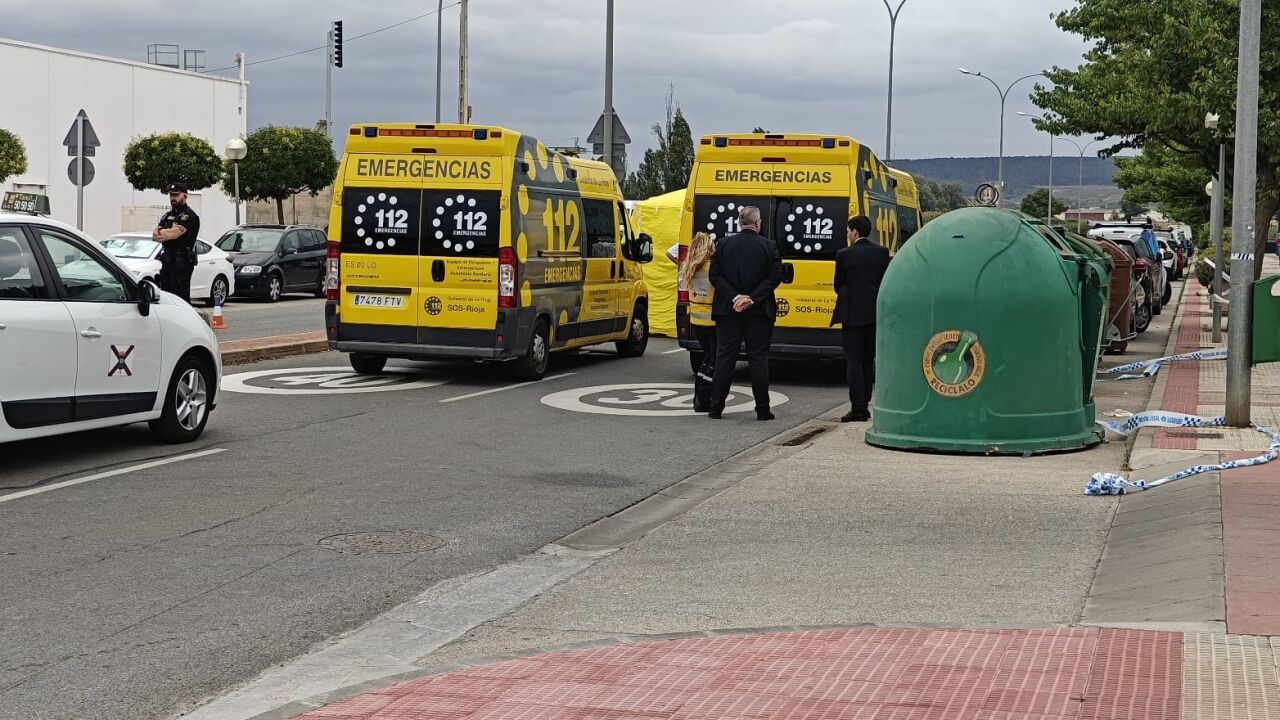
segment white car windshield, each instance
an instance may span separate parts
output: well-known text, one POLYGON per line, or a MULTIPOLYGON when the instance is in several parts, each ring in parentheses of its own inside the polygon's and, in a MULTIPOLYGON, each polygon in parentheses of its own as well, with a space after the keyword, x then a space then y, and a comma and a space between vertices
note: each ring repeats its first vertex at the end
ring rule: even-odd
POLYGON ((228 252, 275 252, 282 234, 282 230, 266 229, 242 229, 228 232, 218 241, 217 246, 221 249, 228 252))
POLYGON ((152 257, 158 247, 158 243, 146 237, 128 236, 114 236, 103 242, 104 248, 117 257, 128 259, 147 259, 152 257))

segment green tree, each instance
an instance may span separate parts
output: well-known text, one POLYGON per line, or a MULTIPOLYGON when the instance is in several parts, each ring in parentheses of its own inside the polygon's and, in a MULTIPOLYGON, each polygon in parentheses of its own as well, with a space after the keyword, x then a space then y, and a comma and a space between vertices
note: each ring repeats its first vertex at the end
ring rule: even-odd
POLYGON ((695 154, 695 147, 690 126, 674 98, 674 87, 668 91, 666 103, 666 119, 664 123, 653 125, 651 130, 658 142, 658 147, 646 151, 638 169, 627 177, 622 185, 625 198, 638 200, 685 188, 691 175, 695 154))
MULTIPOLYGON (((302 192, 308 192, 313 196, 332 184, 337 174, 339 164, 329 139, 324 133, 304 128, 284 126, 264 126, 246 137, 247 155, 240 163, 240 197, 251 200, 275 200, 279 223, 284 223, 284 200, 302 192)), ((231 162, 227 160, 223 191, 230 196, 234 194, 231 162)))
POLYGON ((1126 193, 1121 202, 1121 213, 1126 221, 1131 220, 1135 217, 1145 214, 1148 208, 1143 204, 1130 199, 1126 193))
POLYGON ((5 182, 8 178, 20 175, 27 171, 28 163, 25 147, 19 138, 13 133, 0 127, 0 183, 5 182))
POLYGON ((946 212, 968 206, 963 187, 959 182, 951 182, 941 183, 930 178, 919 175, 913 175, 920 198, 922 212, 946 212))
POLYGON ((1174 220, 1195 226, 1209 222, 1210 199, 1203 190, 1212 177, 1194 155, 1177 153, 1164 146, 1150 144, 1136 157, 1116 158, 1117 171, 1114 177, 1115 184, 1123 189, 1125 202, 1143 205, 1154 204, 1161 213, 1174 220))
MULTIPOLYGON (((1093 41, 1082 65, 1076 69, 1055 68, 1047 73, 1053 87, 1036 86, 1033 101, 1047 111, 1044 129, 1063 135, 1095 134, 1120 139, 1107 153, 1126 148, 1161 148, 1189 158, 1206 171, 1216 170, 1219 136, 1203 127, 1206 112, 1222 114, 1217 133, 1225 135, 1233 130, 1237 72, 1239 4, 1226 0, 1194 0, 1175 4, 1165 0, 1077 0, 1076 6, 1053 17, 1061 29, 1093 41)), ((1280 209, 1280 43, 1263 43, 1261 61, 1259 138, 1257 155, 1258 187, 1254 242, 1255 276, 1259 275, 1270 218, 1280 209)), ((1263 11, 1263 37, 1280 37, 1280 3, 1266 2, 1263 11)))
MULTIPOLYGON (((1040 188, 1024 196, 1020 206, 1021 212, 1039 218, 1043 218, 1049 202, 1049 192, 1047 188, 1040 188)), ((1070 206, 1056 195, 1053 198, 1052 215, 1057 216, 1067 211, 1070 206)))
POLYGON ((760 126, 753 127, 752 133, 759 134, 768 134, 769 132, 768 130, 760 126))
POLYGON ((126 178, 135 189, 165 191, 170 183, 177 181, 185 183, 191 190, 200 190, 217 184, 222 178, 223 170, 222 161, 209 143, 202 139, 185 133, 162 133, 136 138, 129 143, 125 152, 123 170, 126 178))

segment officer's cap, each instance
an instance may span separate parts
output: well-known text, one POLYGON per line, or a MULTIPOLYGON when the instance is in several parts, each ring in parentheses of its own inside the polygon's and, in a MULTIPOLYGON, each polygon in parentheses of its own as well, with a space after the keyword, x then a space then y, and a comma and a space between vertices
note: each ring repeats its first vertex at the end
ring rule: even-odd
POLYGON ((188 188, 186 184, 181 182, 172 182, 168 187, 168 194, 188 193, 188 188))

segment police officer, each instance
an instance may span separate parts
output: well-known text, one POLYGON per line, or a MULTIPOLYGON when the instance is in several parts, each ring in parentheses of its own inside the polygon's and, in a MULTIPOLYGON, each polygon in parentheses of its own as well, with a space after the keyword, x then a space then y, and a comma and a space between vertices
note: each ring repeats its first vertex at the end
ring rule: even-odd
POLYGON ((195 244, 200 228, 200 218, 187 204, 187 188, 185 184, 174 182, 168 188, 171 210, 161 217, 158 227, 153 231, 152 239, 164 245, 160 255, 161 267, 158 279, 160 288, 176 295, 190 303, 190 291, 191 279, 196 261, 195 244))

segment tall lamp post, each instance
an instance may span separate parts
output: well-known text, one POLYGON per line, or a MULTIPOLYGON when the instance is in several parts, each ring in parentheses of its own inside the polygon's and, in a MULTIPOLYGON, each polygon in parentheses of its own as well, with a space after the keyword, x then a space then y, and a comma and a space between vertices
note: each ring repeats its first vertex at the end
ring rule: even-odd
POLYGON ((1243 428, 1251 425, 1251 350, 1252 288, 1255 267, 1254 248, 1255 240, 1260 68, 1260 49, 1262 18, 1262 0, 1240 0, 1239 5, 1239 32, 1233 180, 1232 256, 1230 321, 1228 325, 1225 415, 1229 426, 1243 428))
POLYGON ((239 163, 247 156, 247 146, 244 140, 237 138, 233 138, 225 143, 224 150, 224 157, 233 163, 235 214, 235 222, 238 227, 241 223, 241 206, 239 176, 239 163))
POLYGON ((1077 205, 1077 222, 1081 220, 1080 214, 1083 209, 1083 158, 1088 148, 1097 143, 1103 141, 1100 139, 1095 139, 1086 144, 1082 147, 1079 143, 1072 139, 1063 137, 1058 139, 1071 143, 1079 152, 1078 182, 1077 205))
MULTIPOLYGON (((1050 131, 1049 177, 1048 182, 1048 196, 1045 223, 1052 226, 1053 180, 1053 167, 1055 135, 1050 131)), ((1043 117, 1019 111, 1018 115, 1037 121, 1043 122, 1043 117)))
POLYGON ((888 85, 885 155, 884 162, 890 162, 892 155, 891 151, 892 133, 893 99, 894 51, 896 35, 896 23, 901 10, 907 0, 900 0, 896 8, 892 7, 889 0, 883 0, 890 17, 890 31, 888 85))
POLYGON ((1005 106, 1008 94, 1017 83, 1031 78, 1044 76, 1043 71, 1018 78, 1002 89, 998 83, 979 71, 970 71, 962 67, 956 69, 963 74, 981 78, 991 83, 996 90, 1000 98, 999 145, 998 175, 997 182, 1000 191, 1001 203, 1003 203, 1004 188, 1003 175, 1004 129, 1005 106))
MULTIPOLYGON (((1211 185, 1211 235, 1214 252, 1214 275, 1211 290, 1212 322, 1212 342, 1216 344, 1221 342, 1222 307, 1217 298, 1222 294, 1222 278, 1224 261, 1223 236, 1225 201, 1225 186, 1226 144, 1219 135, 1219 154, 1218 171, 1211 185)), ((1215 113, 1207 113, 1205 117, 1205 128, 1217 132, 1221 116, 1215 113)))

